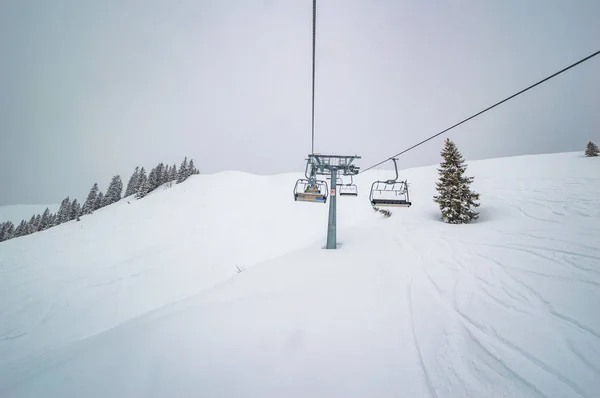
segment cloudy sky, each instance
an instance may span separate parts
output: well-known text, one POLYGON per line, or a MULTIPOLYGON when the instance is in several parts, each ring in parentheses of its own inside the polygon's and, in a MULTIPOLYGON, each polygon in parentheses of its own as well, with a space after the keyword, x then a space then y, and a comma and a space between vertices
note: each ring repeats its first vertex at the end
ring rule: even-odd
MULTIPOLYGON (((126 181, 136 165, 152 166, 158 162, 179 163, 184 156, 192 157, 203 174, 233 169, 265 174, 304 170, 304 160, 311 147, 311 31, 312 5, 310 0, 0 0, 0 205, 20 203, 58 203, 67 195, 83 200, 94 181, 104 190, 115 173, 126 181)), ((363 169, 376 163, 589 54, 600 49, 600 2, 596 0, 430 0, 319 0, 317 17, 316 152, 359 153, 363 169)), ((600 56, 448 133, 468 160, 511 155, 583 150, 588 140, 600 141, 600 56)), ((443 137, 439 137, 399 158, 402 168, 438 163, 443 137)))

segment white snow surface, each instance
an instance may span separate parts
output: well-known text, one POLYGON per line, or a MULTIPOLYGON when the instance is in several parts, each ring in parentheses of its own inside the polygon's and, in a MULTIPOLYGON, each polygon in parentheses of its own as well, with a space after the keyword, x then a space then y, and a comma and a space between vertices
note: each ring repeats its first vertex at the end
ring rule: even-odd
POLYGON ((10 221, 16 226, 24 219, 25 221, 29 221, 32 215, 42 215, 47 207, 53 213, 58 212, 59 205, 55 204, 47 205, 38 204, 28 205, 18 204, 20 205, 6 205, 0 206, 0 223, 10 221))
POLYGON ((324 250, 328 204, 294 202, 291 190, 299 174, 260 176, 234 172, 192 176, 188 181, 139 200, 128 198, 76 221, 0 244, 0 397, 7 397, 428 397, 600 397, 600 158, 585 158, 579 152, 471 161, 466 172, 476 178, 471 188, 481 193, 480 220, 468 225, 442 224, 433 196, 438 175, 435 166, 400 171, 410 184, 411 208, 393 208, 390 219, 373 211, 367 199, 372 180, 392 177, 394 172, 374 170, 355 177, 360 197, 338 197, 338 250, 324 250))

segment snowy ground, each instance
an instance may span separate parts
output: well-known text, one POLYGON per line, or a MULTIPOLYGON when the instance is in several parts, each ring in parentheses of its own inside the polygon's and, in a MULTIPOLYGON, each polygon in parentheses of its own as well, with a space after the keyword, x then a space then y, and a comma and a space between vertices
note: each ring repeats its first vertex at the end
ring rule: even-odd
POLYGON ((397 397, 600 397, 600 262, 600 160, 569 153, 469 162, 468 174, 476 176, 473 188, 482 194, 481 220, 471 225, 449 225, 437 222, 437 210, 432 200, 437 173, 434 167, 407 170, 400 175, 410 181, 412 208, 395 210, 389 219, 371 210, 367 191, 373 178, 388 178, 390 172, 372 171, 356 177, 360 196, 338 198, 338 251, 324 251, 327 205, 294 202, 291 191, 297 175, 257 176, 234 172, 195 176, 185 183, 128 204, 127 199, 74 222, 0 244, 0 397, 154 397, 173 396, 397 397), (246 269, 237 274, 236 265, 246 269))

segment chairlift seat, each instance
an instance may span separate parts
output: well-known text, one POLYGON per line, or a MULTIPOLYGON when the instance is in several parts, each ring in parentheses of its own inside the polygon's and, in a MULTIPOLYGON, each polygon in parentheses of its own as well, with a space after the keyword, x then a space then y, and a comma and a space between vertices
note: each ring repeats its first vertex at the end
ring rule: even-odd
POLYGON ((413 204, 409 201, 404 200, 384 199, 372 199, 371 202, 372 206, 385 207, 409 207, 413 204))
POLYGON ((340 187, 340 191, 339 194, 341 196, 358 196, 357 187, 354 185, 344 185, 340 187))
POLYGON ((327 199, 326 195, 321 194, 307 193, 296 193, 295 196, 295 200, 298 201, 315 202, 319 202, 326 203, 327 199))

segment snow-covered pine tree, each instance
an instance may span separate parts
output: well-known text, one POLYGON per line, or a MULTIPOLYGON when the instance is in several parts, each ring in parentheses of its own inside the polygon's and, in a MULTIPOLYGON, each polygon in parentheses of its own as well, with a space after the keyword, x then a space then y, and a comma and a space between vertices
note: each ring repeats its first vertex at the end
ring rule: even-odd
POLYGON ((61 203, 61 205, 58 212, 57 223, 61 224, 70 221, 71 207, 70 197, 68 195, 61 203))
POLYGON ((169 173, 169 177, 168 181, 176 181, 177 179, 178 173, 177 169, 176 164, 173 164, 170 169, 169 173))
POLYGON ((124 197, 127 197, 134 194, 137 190, 138 186, 137 186, 139 175, 139 166, 137 166, 129 180, 126 188, 124 197))
POLYGON ((38 230, 41 231, 46 229, 50 227, 51 223, 50 213, 49 208, 46 208, 44 212, 41 217, 39 228, 38 230))
POLYGON ((177 183, 180 183, 184 181, 187 177, 187 170, 188 166, 187 157, 185 157, 179 169, 177 180, 177 183))
POLYGON ((87 198, 85 202, 84 203, 82 210, 82 214, 90 214, 96 209, 96 205, 98 193, 99 191, 98 184, 94 183, 93 187, 91 188, 87 198))
POLYGON ((4 233, 4 236, 5 240, 12 239, 14 236, 15 232, 15 228, 14 224, 10 221, 6 223, 8 224, 8 225, 4 233))
POLYGON ((35 232, 37 232, 41 230, 41 215, 39 214, 37 214, 35 218, 34 226, 35 230, 35 232))
POLYGON ((105 206, 112 204, 121 200, 122 189, 123 187, 122 181, 119 174, 112 177, 112 178, 104 198, 103 202, 105 206))
POLYGON ((468 223, 479 218, 478 213, 472 210, 480 205, 476 200, 479 200, 480 194, 471 191, 469 186, 473 181, 474 177, 465 177, 464 173, 467 167, 462 156, 454 143, 450 139, 446 139, 444 148, 441 153, 443 159, 438 170, 440 177, 436 185, 439 195, 434 197, 434 201, 438 204, 441 211, 441 219, 446 222, 453 224, 468 223))
POLYGON ((157 165, 157 172, 156 170, 157 176, 157 186, 155 187, 159 187, 165 182, 164 179, 164 171, 165 167, 163 162, 162 162, 157 165))
POLYGON ((586 147, 585 154, 588 157, 592 157, 599 156, 600 154, 600 150, 596 144, 591 141, 589 141, 586 147))
POLYGON ((32 215, 26 225, 26 233, 24 234, 28 235, 33 233, 36 232, 35 225, 35 215, 32 215))
MULTIPOLYGON (((157 178, 156 167, 153 167, 150 172, 143 188, 146 192, 146 194, 156 188, 158 182, 157 178)), ((138 191, 142 190, 142 186, 138 191)))
POLYGON ((104 207, 104 194, 103 192, 99 190, 97 195, 94 207, 94 210, 97 210, 103 207, 104 207))
POLYGON ((14 237, 18 237, 23 236, 26 234, 26 226, 27 224, 25 220, 23 218, 22 220, 18 226, 16 228, 14 232, 14 237))
POLYGON ((187 174, 187 178, 188 177, 197 173, 195 172, 197 171, 194 165, 193 159, 190 159, 188 166, 187 174))
POLYGON ((13 223, 9 221, 1 223, 0 226, 0 242, 10 239, 9 230, 9 229, 12 224, 13 223))
MULTIPOLYGON (((145 178, 144 177, 143 182, 138 191, 136 194, 136 199, 140 199, 144 197, 151 191, 152 191, 150 178, 145 178)), ((155 169, 153 169, 154 173, 155 175, 155 169)), ((152 176, 152 171, 151 174, 152 176)))
POLYGON ((77 200, 75 198, 71 205, 70 215, 70 219, 73 220, 79 219, 82 210, 80 205, 77 200))
POLYGON ((147 176, 144 167, 142 167, 139 174, 138 181, 138 186, 135 194, 134 194, 136 198, 141 198, 139 195, 140 191, 141 191, 143 186, 147 185, 147 176))
POLYGON ((169 182, 169 171, 170 167, 167 165, 163 165, 162 174, 160 179, 161 183, 161 185, 166 183, 169 182))

